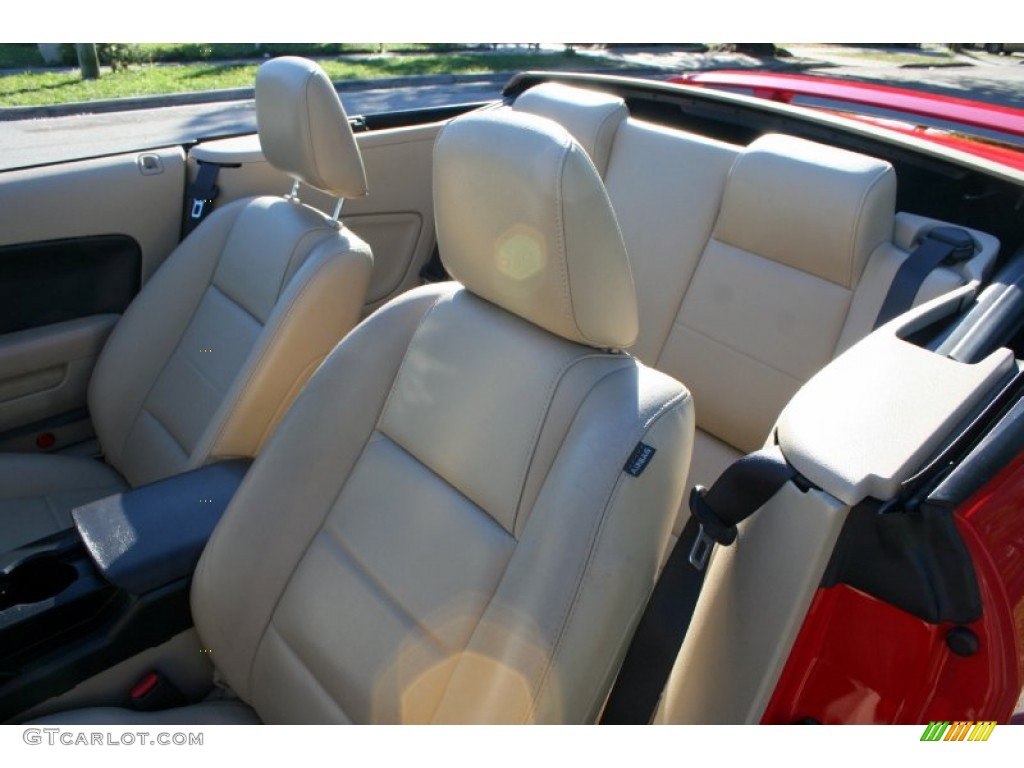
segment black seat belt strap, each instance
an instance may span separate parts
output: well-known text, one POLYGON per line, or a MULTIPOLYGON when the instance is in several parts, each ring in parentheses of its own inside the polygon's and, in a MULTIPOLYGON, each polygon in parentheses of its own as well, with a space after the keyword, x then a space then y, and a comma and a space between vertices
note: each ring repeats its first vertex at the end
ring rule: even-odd
POLYGON ((221 166, 216 163, 210 163, 198 161, 198 172, 195 180, 188 188, 186 198, 186 208, 182 226, 182 239, 191 233, 211 212, 215 200, 219 193, 216 183, 221 166))
POLYGON ((439 249, 436 243, 429 260, 420 271, 420 279, 425 283, 431 283, 445 281, 451 279, 447 272, 441 259, 439 249))
POLYGON ((646 724, 650 722, 690 625, 704 583, 707 563, 715 544, 730 545, 736 538, 736 525, 753 514, 796 474, 777 448, 770 448, 746 456, 732 464, 708 491, 699 485, 692 489, 689 500, 691 514, 656 584, 642 616, 604 710, 601 724, 646 724))
POLYGON ((934 269, 947 260, 962 261, 974 256, 975 244, 973 238, 963 229, 947 226, 938 226, 929 231, 914 250, 900 266, 895 275, 874 324, 875 329, 911 308, 921 286, 934 269))

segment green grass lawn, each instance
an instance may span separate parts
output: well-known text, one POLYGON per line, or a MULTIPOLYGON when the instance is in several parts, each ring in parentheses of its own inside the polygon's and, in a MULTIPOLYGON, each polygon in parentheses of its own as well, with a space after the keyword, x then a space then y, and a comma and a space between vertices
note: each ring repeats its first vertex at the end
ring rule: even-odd
MULTIPOLYGON (((0 76, 0 106, 19 106, 53 104, 133 96, 245 87, 253 86, 257 63, 219 63, 212 61, 208 63, 173 64, 165 65, 140 64, 115 72, 105 71, 98 81, 82 81, 77 71, 20 73, 0 76)), ((461 53, 421 55, 390 55, 340 59, 324 59, 319 62, 333 80, 436 74, 454 74, 515 71, 526 69, 589 69, 621 66, 619 62, 564 53, 461 53)))
MULTIPOLYGON (((129 63, 188 63, 258 58, 266 54, 273 56, 289 55, 321 57, 351 54, 404 53, 443 53, 467 49, 467 45, 439 43, 429 44, 413 43, 156 43, 117 44, 129 63)), ((42 59, 36 44, 16 43, 12 44, 0 43, 0 69, 15 69, 76 66, 77 61, 73 46, 67 43, 64 47, 65 61, 48 64, 42 59)), ((106 44, 99 44, 101 61, 104 57, 103 49, 106 44)))
POLYGON ((428 52, 434 53, 465 49, 464 45, 452 44, 379 43, 327 43, 321 44, 303 43, 143 43, 136 46, 140 55, 154 62, 192 62, 208 60, 240 59, 258 57, 265 53, 275 56, 288 55, 319 57, 358 54, 428 52))

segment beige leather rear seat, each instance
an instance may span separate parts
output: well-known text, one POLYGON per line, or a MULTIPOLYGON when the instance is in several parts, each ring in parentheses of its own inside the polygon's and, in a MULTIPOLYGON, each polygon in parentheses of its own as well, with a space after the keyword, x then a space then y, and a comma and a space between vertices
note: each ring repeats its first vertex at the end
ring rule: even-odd
MULTIPOLYGON (((642 361, 683 381, 693 392, 698 425, 689 483, 710 485, 731 461, 764 445, 780 411, 799 387, 823 366, 870 331, 898 267, 912 250, 917 234, 939 222, 895 212, 896 176, 891 164, 877 159, 785 135, 765 135, 743 148, 634 119, 620 97, 547 82, 523 93, 512 107, 560 121, 588 151, 607 186, 631 260, 639 303, 640 333, 631 351, 642 361)), ((978 278, 994 257, 999 244, 987 234, 971 231, 980 246, 978 255, 958 268, 936 268, 918 291, 917 304, 978 278)))

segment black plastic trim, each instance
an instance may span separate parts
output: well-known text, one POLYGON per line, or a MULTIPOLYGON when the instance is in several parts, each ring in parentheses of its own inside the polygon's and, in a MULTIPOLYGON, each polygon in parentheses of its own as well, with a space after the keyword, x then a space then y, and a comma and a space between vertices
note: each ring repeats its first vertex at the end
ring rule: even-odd
POLYGON ((951 510, 924 505, 914 511, 882 512, 882 503, 871 498, 853 508, 846 521, 822 581, 822 588, 842 583, 875 597, 933 624, 944 622, 971 623, 981 616, 981 600, 976 577, 968 551, 955 526, 951 510))
POLYGON ((1020 399, 964 460, 958 464, 928 497, 927 503, 933 506, 953 510, 986 484, 1024 450, 1024 399, 1020 399))
POLYGON ((98 314, 122 313, 140 289, 142 254, 138 241, 126 235, 105 235, 25 243, 0 247, 0 333, 22 330, 98 314))
POLYGON ((435 244, 431 257, 420 271, 420 276, 421 280, 431 283, 446 281, 451 279, 442 261, 438 245, 435 244))
POLYGON ((146 649, 166 641, 191 626, 190 587, 192 572, 209 535, 252 462, 241 459, 217 463, 76 509, 74 517, 90 506, 99 511, 92 516, 104 524, 104 510, 122 518, 122 524, 85 528, 94 550, 99 546, 101 567, 96 564, 75 527, 0 555, 0 722, 8 721, 49 698, 61 694, 90 677, 146 649), (114 538, 110 541, 99 540, 104 533, 114 538))
POLYGON ((445 121, 487 105, 490 102, 469 102, 460 104, 376 113, 372 113, 351 117, 349 121, 358 121, 354 128, 356 132, 371 131, 407 127, 445 121))
POLYGON ((81 538, 101 574, 111 583, 133 594, 140 595, 191 575, 208 539, 252 463, 247 459, 236 459, 210 465, 91 502, 74 510, 72 515, 81 538))
POLYGON ((1018 250, 995 276, 935 351, 965 364, 978 362, 999 347, 1009 345, 1024 326, 1024 248, 1018 250))
MULTIPOLYGON (((140 652, 170 639, 192 625, 190 606, 190 579, 184 579, 141 597, 133 597, 108 585, 94 572, 81 582, 81 596, 63 606, 63 610, 46 612, 46 623, 32 622, 21 631, 0 629, 0 722, 8 721, 31 707, 69 690, 79 683, 140 652)), ((86 557, 78 562, 85 570, 93 567, 86 557)))

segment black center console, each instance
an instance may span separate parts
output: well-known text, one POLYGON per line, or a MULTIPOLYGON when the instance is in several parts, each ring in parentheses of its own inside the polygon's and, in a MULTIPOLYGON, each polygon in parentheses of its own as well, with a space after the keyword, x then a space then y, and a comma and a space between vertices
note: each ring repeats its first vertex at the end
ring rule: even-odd
POLYGON ((93 675, 152 646, 160 644, 192 625, 188 592, 193 571, 206 542, 249 467, 249 460, 232 460, 211 465, 86 504, 72 512, 76 527, 0 556, 0 722, 8 721, 32 706, 69 689, 93 675))

